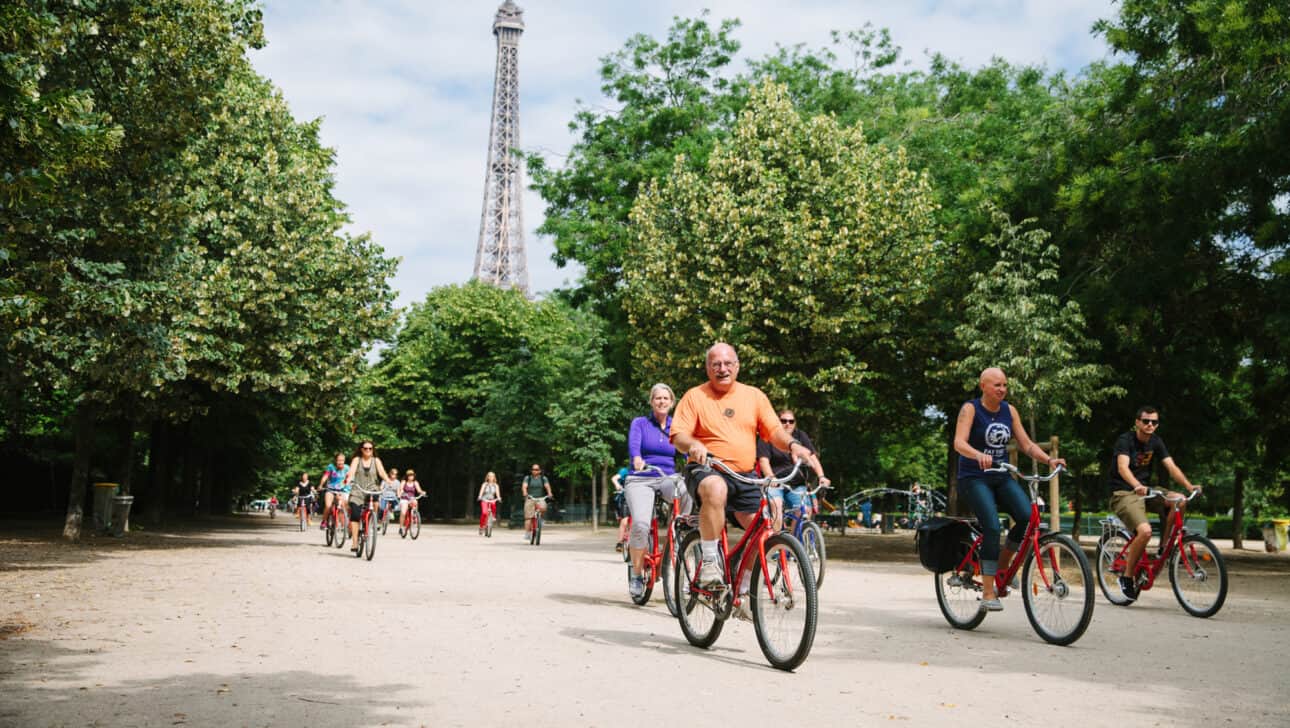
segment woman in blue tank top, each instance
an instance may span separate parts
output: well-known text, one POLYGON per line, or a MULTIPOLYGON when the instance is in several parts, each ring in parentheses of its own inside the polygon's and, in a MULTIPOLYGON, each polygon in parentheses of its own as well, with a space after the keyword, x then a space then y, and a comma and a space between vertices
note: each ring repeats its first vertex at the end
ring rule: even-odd
POLYGON ((988 611, 1002 610, 994 578, 996 573, 1007 568, 1019 547, 1029 523, 1030 513, 1029 499, 1018 483, 1005 473, 987 473, 983 471, 1008 461, 1007 443, 1013 438, 1017 439, 1019 453, 1028 454, 1049 465, 1064 464, 1064 460, 1051 458, 1028 437, 1016 410, 1006 402, 1007 378, 1002 370, 992 367, 983 371, 980 378, 981 397, 964 403, 957 417, 954 447, 959 454, 957 476, 957 492, 967 503, 976 517, 983 534, 980 556, 983 581, 981 608, 988 611), (998 515, 1000 507, 1012 517, 1013 525, 1009 530, 1006 546, 1000 551, 1000 529, 998 515))

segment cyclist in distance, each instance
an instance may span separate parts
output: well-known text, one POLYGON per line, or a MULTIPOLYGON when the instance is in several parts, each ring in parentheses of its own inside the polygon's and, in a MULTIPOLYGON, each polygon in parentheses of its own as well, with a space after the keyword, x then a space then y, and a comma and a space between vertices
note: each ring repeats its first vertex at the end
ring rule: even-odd
MULTIPOLYGON (((649 399, 651 411, 647 416, 635 417, 630 426, 628 436, 628 450, 634 474, 627 478, 624 488, 624 497, 631 520, 628 544, 632 573, 629 583, 629 591, 632 597, 641 597, 646 589, 642 571, 644 554, 649 545, 650 531, 656 493, 669 503, 675 495, 676 479, 659 477, 658 471, 646 470, 647 465, 656 467, 665 475, 674 475, 677 452, 670 439, 672 420, 670 414, 675 400, 673 390, 667 384, 657 383, 650 388, 649 399)), ((682 514, 689 511, 688 493, 683 493, 682 514)))
POLYGON ((979 381, 981 396, 963 404, 956 421, 954 448, 958 454, 957 486, 959 495, 966 501, 976 517, 983 536, 980 552, 982 579, 981 610, 998 612, 1003 608, 996 592, 994 574, 1006 569, 1020 546, 1030 520, 1030 501, 1020 485, 1006 473, 987 473, 983 471, 1008 461, 1007 443, 1015 437, 1019 454, 1032 456, 1051 467, 1066 462, 1062 459, 1049 457, 1025 432, 1019 413, 1007 403, 1007 377, 1001 369, 992 366, 981 373, 979 381), (999 507, 1012 517, 1013 524, 1009 531, 1006 546, 1000 551, 999 507))
MULTIPOLYGON (((1110 503, 1111 509, 1135 535, 1125 556, 1125 573, 1119 577, 1120 588, 1127 599, 1134 600, 1138 595, 1138 587, 1131 576, 1152 534, 1146 510, 1158 513, 1161 523, 1161 546, 1168 543, 1170 523, 1168 517, 1170 505, 1165 498, 1143 498, 1148 492, 1148 485, 1156 462, 1162 464, 1172 480, 1184 486, 1190 492, 1200 488, 1192 484, 1174 461, 1157 432, 1160 424, 1160 415, 1155 407, 1144 405, 1137 409, 1135 428, 1120 435, 1115 444, 1109 483, 1111 490, 1110 503)), ((1180 498, 1181 494, 1169 490, 1168 497, 1180 498)), ((1185 508, 1186 500, 1177 503, 1179 509, 1185 508)))
POLYGON ((307 472, 302 472, 299 480, 295 486, 295 493, 298 504, 305 504, 306 527, 311 526, 310 515, 311 510, 310 505, 310 500, 314 495, 314 490, 307 472))
POLYGON ((386 513, 386 507, 389 506, 391 511, 398 511, 397 507, 400 501, 401 482, 399 474, 401 472, 396 468, 388 468, 388 478, 382 481, 382 487, 378 507, 378 514, 386 513))
MULTIPOLYGON (((781 486, 768 489, 768 499, 771 509, 774 532, 782 530, 785 507, 794 512, 799 508, 805 495, 806 475, 800 471, 794 481, 781 486)), ((784 477, 793 470, 793 460, 788 453, 772 446, 760 438, 757 443, 758 465, 763 476, 784 477)), ((830 483, 816 454, 816 448, 806 433, 796 428, 796 416, 792 410, 785 409, 778 414, 779 421, 786 432, 796 441, 806 447, 810 454, 807 462, 817 475, 820 485, 826 486, 830 483)))
POLYGON ((722 585, 724 574, 718 560, 718 541, 724 527, 727 509, 733 512, 740 525, 746 528, 752 521, 761 499, 760 488, 730 479, 706 464, 706 457, 712 453, 736 471, 755 478, 757 436, 799 459, 808 459, 812 452, 789 435, 781 425, 767 396, 759 389, 738 382, 739 360, 733 347, 725 343, 716 343, 706 353, 705 364, 708 381, 687 391, 678 405, 672 422, 671 441, 679 451, 686 453, 685 479, 690 495, 698 502, 701 557, 698 582, 707 589, 722 585))
POLYGON ((422 496, 426 494, 416 479, 415 470, 409 469, 405 473, 400 494, 399 495, 400 500, 399 519, 402 524, 407 508, 417 508, 417 500, 418 496, 422 496))
POLYGON ((348 483, 349 466, 345 464, 345 457, 343 453, 336 453, 333 464, 329 464, 325 469, 318 486, 320 490, 324 489, 324 523, 319 526, 325 525, 326 517, 334 500, 344 499, 349 490, 348 483))
POLYGON ((494 472, 489 471, 486 476, 484 481, 481 485, 476 499, 481 502, 481 514, 479 530, 482 535, 490 510, 496 515, 496 510, 501 502, 501 490, 494 472))
POLYGON ((552 492, 549 481, 543 473, 540 464, 534 463, 531 467, 530 474, 524 477, 521 486, 525 496, 524 511, 524 537, 528 540, 531 528, 531 522, 536 512, 546 512, 546 501, 541 500, 544 495, 548 498, 553 498, 552 492))
POLYGON ((373 441, 363 440, 360 445, 350 464, 346 483, 352 482, 354 487, 350 490, 348 500, 350 518, 349 523, 350 538, 356 546, 350 550, 357 553, 357 537, 364 504, 369 496, 364 491, 379 491, 379 484, 389 477, 380 459, 376 456, 373 441))

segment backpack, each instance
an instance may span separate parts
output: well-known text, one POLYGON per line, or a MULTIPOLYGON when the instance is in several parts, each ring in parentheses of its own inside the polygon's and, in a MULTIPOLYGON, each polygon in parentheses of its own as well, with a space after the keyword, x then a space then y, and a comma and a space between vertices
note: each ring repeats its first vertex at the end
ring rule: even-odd
POLYGON ((915 549, 923 566, 934 573, 941 573, 953 570, 963 561, 973 540, 972 528, 965 521, 942 517, 932 517, 918 526, 915 541, 915 549))

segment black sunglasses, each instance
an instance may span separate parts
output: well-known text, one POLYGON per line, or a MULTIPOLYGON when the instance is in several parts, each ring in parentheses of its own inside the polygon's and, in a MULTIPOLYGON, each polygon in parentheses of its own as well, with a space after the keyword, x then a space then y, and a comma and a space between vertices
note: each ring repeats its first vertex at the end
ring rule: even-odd
POLYGON ((795 423, 795 419, 790 419, 780 418, 779 421, 784 424, 791 424, 795 423))
POLYGON ((1142 424, 1147 425, 1159 426, 1161 420, 1157 419, 1148 419, 1140 418, 1139 420, 1142 424))

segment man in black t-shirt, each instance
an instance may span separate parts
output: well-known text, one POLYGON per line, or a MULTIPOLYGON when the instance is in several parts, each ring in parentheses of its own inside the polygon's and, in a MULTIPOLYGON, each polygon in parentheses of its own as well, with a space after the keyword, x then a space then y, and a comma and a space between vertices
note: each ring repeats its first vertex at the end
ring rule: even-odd
MULTIPOLYGON (((1160 423, 1159 412, 1153 407, 1145 405, 1137 410, 1135 429, 1121 435, 1116 442, 1110 470, 1111 509, 1135 535, 1127 553, 1124 573, 1119 579, 1121 588, 1127 598, 1136 599, 1139 590, 1132 578, 1136 566, 1151 536, 1151 528, 1146 512, 1149 508, 1161 518, 1161 545, 1166 544, 1169 537, 1168 502, 1162 497, 1144 498, 1156 463, 1162 463, 1172 480, 1184 486, 1190 492, 1199 489, 1189 481, 1170 455, 1162 440, 1156 433, 1160 423)), ((1168 491, 1168 497, 1182 497, 1179 493, 1168 491)), ((1186 502, 1179 502, 1179 509, 1183 508, 1186 502)))

